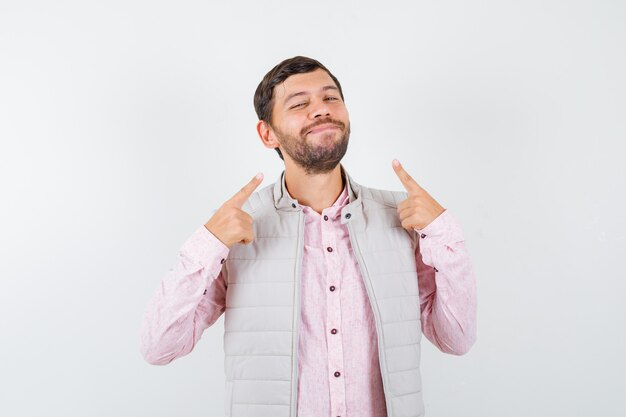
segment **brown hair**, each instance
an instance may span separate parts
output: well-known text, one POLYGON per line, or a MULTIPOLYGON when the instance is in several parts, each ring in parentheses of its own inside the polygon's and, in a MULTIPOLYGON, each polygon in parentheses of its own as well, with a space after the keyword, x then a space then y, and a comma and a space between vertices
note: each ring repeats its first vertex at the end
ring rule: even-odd
MULTIPOLYGON (((322 64, 318 61, 314 59, 302 56, 295 56, 295 57, 283 60, 268 72, 263 78, 257 87, 254 96, 254 106, 259 120, 263 120, 271 126, 272 113, 274 102, 274 87, 283 82, 292 75, 312 72, 317 69, 323 69, 331 78, 337 87, 342 100, 344 100, 341 85, 335 76, 322 64)), ((283 155, 277 146, 276 150, 280 158, 284 160, 283 155)))

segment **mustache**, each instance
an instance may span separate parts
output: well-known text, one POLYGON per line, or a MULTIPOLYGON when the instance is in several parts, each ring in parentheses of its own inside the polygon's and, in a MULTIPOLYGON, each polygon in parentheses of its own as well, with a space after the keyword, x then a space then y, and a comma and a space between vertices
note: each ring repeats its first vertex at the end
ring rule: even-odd
POLYGON ((346 129, 345 128, 345 124, 341 121, 330 118, 325 118, 327 119, 319 120, 317 121, 308 126, 301 130, 301 135, 303 136, 308 132, 320 125, 327 124, 332 124, 338 127, 342 130, 346 129))

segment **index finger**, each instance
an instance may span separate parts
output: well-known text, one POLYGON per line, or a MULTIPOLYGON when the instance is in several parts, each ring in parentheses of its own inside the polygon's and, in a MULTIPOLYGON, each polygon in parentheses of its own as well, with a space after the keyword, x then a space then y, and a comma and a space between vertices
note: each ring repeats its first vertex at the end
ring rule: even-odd
POLYGON ((258 173, 253 179, 239 190, 234 196, 229 199, 227 203, 233 204, 238 207, 241 208, 246 201, 261 183, 263 179, 263 173, 258 173))
POLYGON ((398 160, 394 158, 392 165, 395 172, 402 183, 407 192, 411 192, 416 191, 422 189, 419 185, 404 169, 398 160))

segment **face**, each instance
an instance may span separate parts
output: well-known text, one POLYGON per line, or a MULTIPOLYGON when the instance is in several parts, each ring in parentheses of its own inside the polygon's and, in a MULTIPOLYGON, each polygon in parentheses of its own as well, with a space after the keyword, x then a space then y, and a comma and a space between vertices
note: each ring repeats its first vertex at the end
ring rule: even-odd
POLYGON ((309 73, 292 75, 281 84, 275 86, 272 119, 269 135, 273 135, 278 143, 285 159, 290 158, 296 164, 303 168, 307 174, 315 174, 329 172, 334 169, 346 153, 350 134, 349 115, 338 89, 330 76, 322 68, 309 73))

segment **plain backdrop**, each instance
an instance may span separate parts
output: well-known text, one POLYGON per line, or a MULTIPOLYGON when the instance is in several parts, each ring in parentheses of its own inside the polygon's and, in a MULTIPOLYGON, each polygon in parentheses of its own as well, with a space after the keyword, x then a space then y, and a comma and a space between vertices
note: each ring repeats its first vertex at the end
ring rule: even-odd
POLYGON ((464 357, 444 354, 423 338, 422 370, 426 411, 431 417, 624 416, 626 360, 626 174, 626 3, 622 1, 511 0, 384 2, 343 1, 0 1, 0 254, 0 416, 92 416, 209 417, 224 415, 223 316, 205 332, 193 352, 165 366, 148 365, 139 354, 139 327, 145 304, 177 257, 179 247, 210 213, 258 172, 265 173, 264 186, 276 181, 284 166, 276 153, 263 147, 255 131, 254 90, 265 73, 283 59, 299 54, 316 58, 330 68, 342 83, 352 125, 351 143, 343 163, 356 181, 369 187, 403 190, 390 164, 395 157, 426 190, 461 221, 478 280, 478 341, 464 357))

